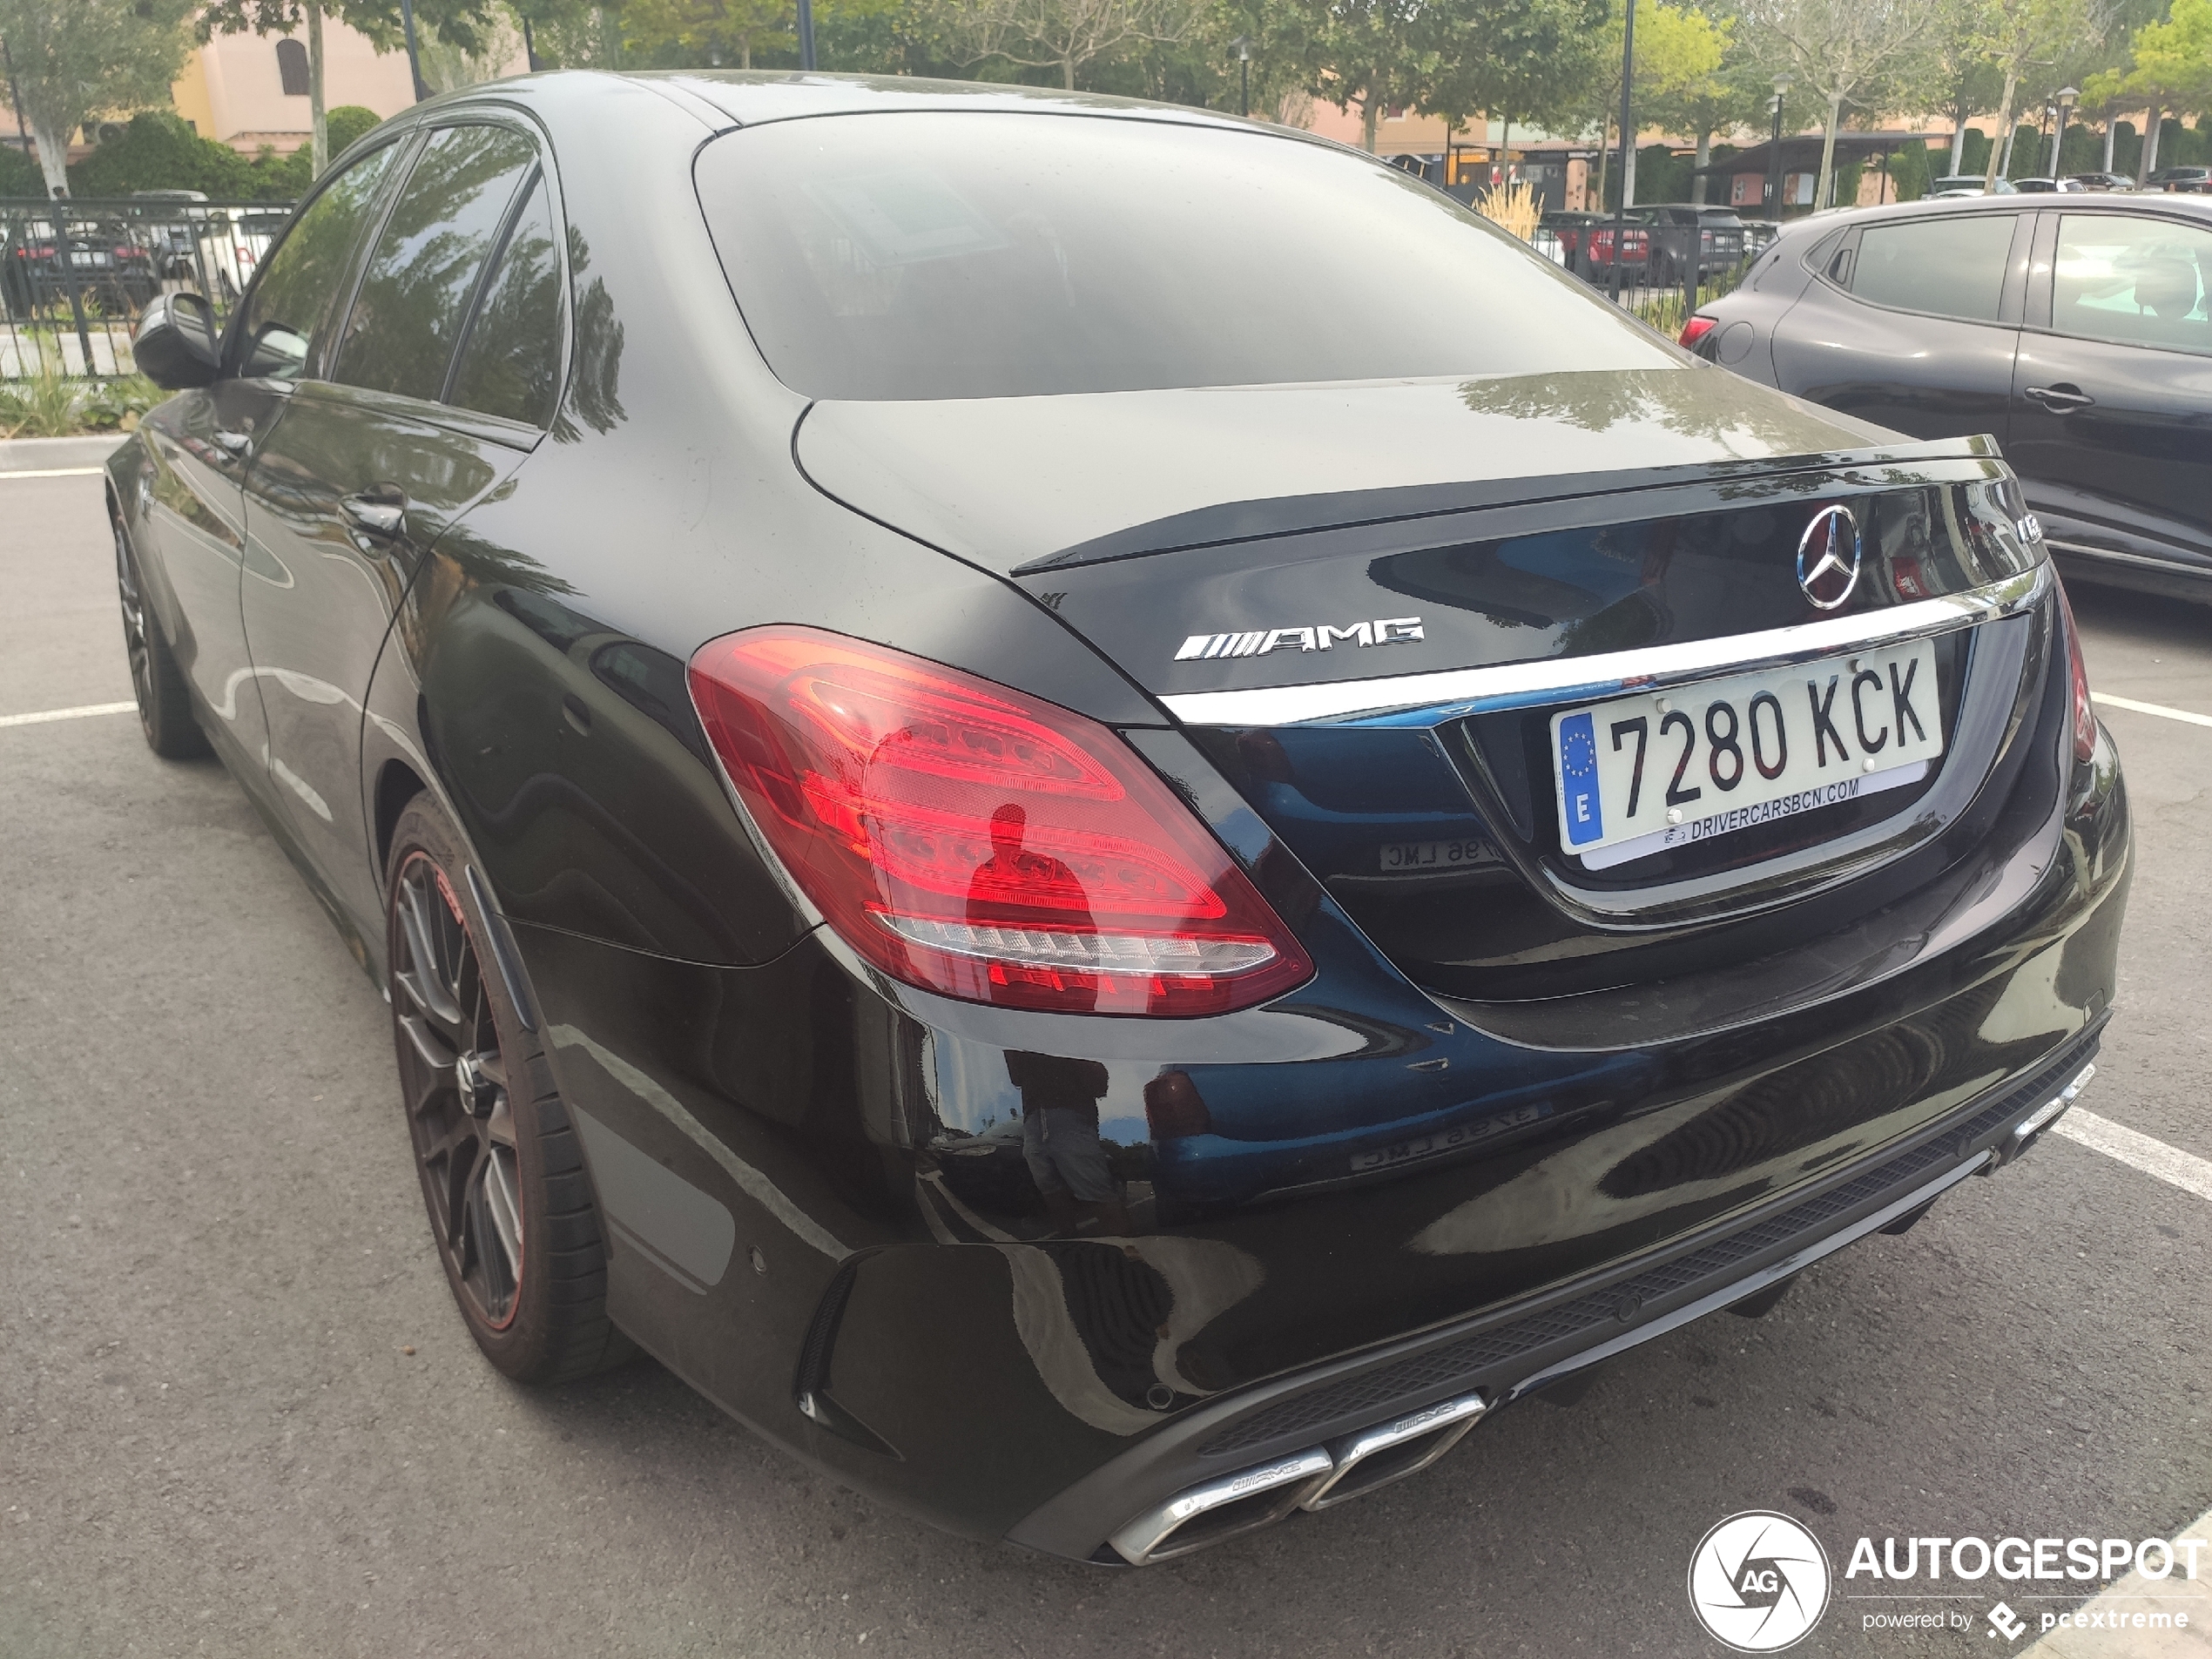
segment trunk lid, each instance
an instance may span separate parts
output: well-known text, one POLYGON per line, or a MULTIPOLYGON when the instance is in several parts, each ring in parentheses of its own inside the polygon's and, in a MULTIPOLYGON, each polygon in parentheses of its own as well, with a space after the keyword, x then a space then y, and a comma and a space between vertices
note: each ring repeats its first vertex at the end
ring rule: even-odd
MULTIPOLYGON (((798 456, 818 485, 861 511, 1016 581, 1159 700, 1394 965, 1433 994, 1471 1005, 1547 1002, 1734 968, 1853 925, 1956 863, 1993 821, 2035 713, 2050 643, 2046 570, 2013 482, 1986 441, 1898 441, 1724 374, 1690 370, 1378 386, 1251 388, 971 402, 816 406, 799 432, 798 456), (1927 637, 1944 752, 1919 780, 1598 869, 1562 844, 1552 715, 1653 685, 1693 685, 1756 664, 1806 662, 1898 636, 1927 637), (1842 603, 1824 609, 1799 580, 1799 550, 1824 511, 1841 505, 1856 528, 1860 575, 1842 603)), ((1747 1006, 1791 977, 1781 967, 1730 994, 1747 1006)), ((1686 1020, 1726 1017, 1720 1001, 1676 999, 1686 1020)), ((1805 968, 1808 985, 1838 968, 1831 952, 1805 968)))

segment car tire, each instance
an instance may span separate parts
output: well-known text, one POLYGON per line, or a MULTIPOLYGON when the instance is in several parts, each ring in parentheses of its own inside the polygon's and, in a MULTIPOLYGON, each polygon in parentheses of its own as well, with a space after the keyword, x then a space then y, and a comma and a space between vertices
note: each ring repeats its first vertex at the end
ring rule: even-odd
POLYGON ((482 1353, 508 1378, 533 1385, 567 1382, 623 1363, 636 1351, 605 1313, 608 1251, 578 1140, 556 1083, 543 1039, 524 1026, 491 951, 457 833, 427 794, 418 794, 402 811, 393 833, 387 880, 388 977, 403 1107, 436 1248, 461 1315, 482 1353))
POLYGON ((119 519, 111 519, 125 638, 137 707, 145 740, 156 755, 171 759, 193 759, 209 753, 210 745, 192 710, 186 681, 156 617, 145 604, 143 577, 127 534, 119 519))

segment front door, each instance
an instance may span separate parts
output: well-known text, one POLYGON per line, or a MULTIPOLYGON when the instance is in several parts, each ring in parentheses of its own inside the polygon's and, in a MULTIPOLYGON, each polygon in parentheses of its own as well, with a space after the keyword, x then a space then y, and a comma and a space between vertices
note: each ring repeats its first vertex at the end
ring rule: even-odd
POLYGON ((321 377, 300 383, 283 421, 259 452, 246 492, 247 563, 242 604, 245 628, 267 712, 269 777, 299 840, 355 926, 373 928, 382 909, 360 774, 364 697, 395 612, 425 554, 456 518, 516 465, 539 435, 536 427, 475 415, 448 401, 457 355, 487 271, 512 233, 544 245, 550 233, 516 226, 517 218, 548 212, 531 138, 506 125, 465 123, 433 131, 394 200, 321 377))
POLYGON ((155 465, 147 483, 141 535, 151 545, 141 550, 148 602, 200 701, 214 718, 207 723, 208 736, 246 775, 258 768, 266 732, 262 706, 253 677, 239 613, 240 568, 245 549, 243 484, 254 438, 270 429, 283 407, 281 397, 258 382, 226 378, 158 405, 143 421, 142 432, 155 465))
POLYGON ((2137 213, 2066 212, 2049 214, 2036 261, 2036 288, 2015 369, 2012 435, 2006 450, 2047 535, 2060 551, 2098 561, 2113 576, 2155 575, 2157 566, 2190 576, 2212 577, 2212 326, 2206 297, 2212 287, 2212 231, 2198 224, 2137 213))

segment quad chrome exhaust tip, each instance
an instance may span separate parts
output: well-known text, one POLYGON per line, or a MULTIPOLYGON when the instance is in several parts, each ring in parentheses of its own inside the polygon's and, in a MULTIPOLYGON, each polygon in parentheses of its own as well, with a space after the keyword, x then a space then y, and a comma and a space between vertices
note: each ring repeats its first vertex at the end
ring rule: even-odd
POLYGON ((1489 1408, 1490 1402, 1479 1393, 1437 1403, 1327 1444, 1191 1487, 1134 1518, 1110 1537, 1111 1548, 1131 1565, 1143 1566, 1177 1558, 1273 1525, 1299 1508, 1315 1512, 1358 1497, 1427 1468, 1451 1450, 1489 1408))
POLYGON ((2097 1068, 2094 1063, 2085 1064, 2058 1094, 2037 1108, 2013 1128, 2002 1146, 2001 1163, 2009 1163, 2025 1153, 2074 1102, 2094 1076, 2097 1068))

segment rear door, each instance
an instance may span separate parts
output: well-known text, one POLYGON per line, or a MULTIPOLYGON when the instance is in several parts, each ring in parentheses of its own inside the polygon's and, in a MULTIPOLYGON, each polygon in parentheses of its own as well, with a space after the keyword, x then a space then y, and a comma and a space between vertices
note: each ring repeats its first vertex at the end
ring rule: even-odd
POLYGON ((2146 559, 2212 577, 2212 320, 2208 319, 2208 289, 2212 289, 2212 226, 2194 217, 2070 210, 2044 213, 2015 381, 2008 455, 2055 546, 2126 570, 2146 559))
POLYGON ((300 840, 343 905, 365 924, 379 914, 379 886, 362 809, 359 772, 363 698, 394 611, 427 550, 457 516, 511 470, 543 435, 561 362, 558 237, 537 139, 519 123, 466 120, 432 130, 376 235, 335 349, 321 378, 300 384, 283 423, 258 456, 248 492, 247 531, 252 554, 242 603, 246 631, 267 706, 269 773, 300 840))
POLYGON ((1777 329, 1774 346, 1777 382, 1783 388, 1898 431, 1925 439, 1988 435, 2004 442, 2028 246, 2030 214, 1953 211, 1905 218, 1884 217, 1851 227, 1834 246, 1823 248, 1819 275, 1777 329))

